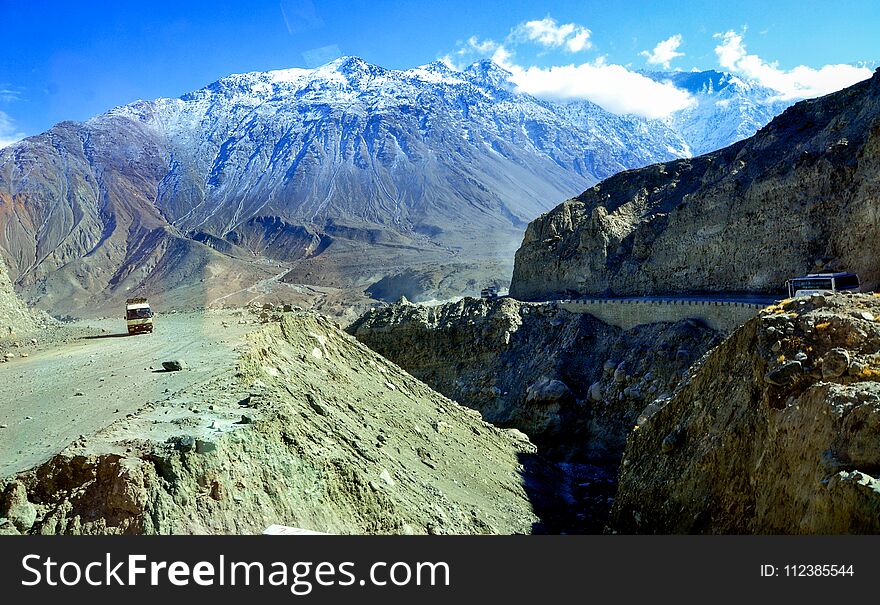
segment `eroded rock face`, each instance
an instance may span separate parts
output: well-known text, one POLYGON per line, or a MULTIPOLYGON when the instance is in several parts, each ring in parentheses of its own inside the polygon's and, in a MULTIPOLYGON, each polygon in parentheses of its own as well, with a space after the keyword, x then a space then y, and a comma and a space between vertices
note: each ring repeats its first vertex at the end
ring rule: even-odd
POLYGON ((646 410, 628 440, 610 529, 620 532, 674 533, 880 533, 880 322, 873 318, 880 315, 880 298, 874 295, 838 296, 791 300, 765 310, 712 352, 665 405, 646 410))
POLYGON ((869 288, 880 284, 880 220, 877 201, 880 194, 880 72, 872 78, 832 95, 795 104, 751 138, 714 153, 619 173, 530 223, 517 255, 510 294, 521 300, 536 300, 574 293, 628 295, 696 291, 779 292, 785 279, 816 269, 857 271, 869 288))
POLYGON ((369 312, 348 328, 358 339, 452 399, 480 411, 485 420, 504 427, 513 427, 529 435, 546 455, 564 459, 618 461, 627 432, 644 406, 658 397, 670 394, 695 360, 721 340, 715 332, 694 321, 639 326, 627 332, 584 314, 573 314, 550 305, 532 305, 509 299, 490 301, 468 298, 437 307, 396 304, 369 312))

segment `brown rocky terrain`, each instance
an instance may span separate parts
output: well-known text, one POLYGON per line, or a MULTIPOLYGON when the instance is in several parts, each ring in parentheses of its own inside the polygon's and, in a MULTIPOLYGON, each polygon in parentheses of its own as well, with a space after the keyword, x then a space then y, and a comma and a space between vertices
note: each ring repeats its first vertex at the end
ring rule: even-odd
POLYGON ((621 469, 619 488, 610 525, 612 531, 628 533, 758 533, 827 534, 880 532, 880 308, 880 298, 873 294, 810 297, 783 301, 747 323, 693 368, 691 378, 682 384, 671 399, 648 406, 629 437, 621 469))
POLYGON ((232 246, 222 252, 187 235, 167 221, 153 199, 160 182, 169 169, 154 132, 143 125, 117 116, 107 116, 100 128, 66 121, 23 144, 3 149, 0 159, 0 222, 5 226, 0 235, 0 251, 10 266, 13 280, 29 301, 39 301, 40 308, 63 314, 119 307, 132 292, 153 296, 164 293, 168 303, 184 303, 188 306, 207 306, 215 292, 232 290, 239 284, 250 285, 272 274, 266 263, 256 263, 249 252, 232 246), (126 142, 118 146, 116 137, 126 142))
POLYGON ((159 389, 141 408, 92 435, 82 437, 44 463, 0 481, 2 533, 257 533, 273 522, 333 533, 526 533, 543 528, 553 517, 546 504, 567 486, 556 472, 544 470, 533 446, 523 434, 492 427, 476 413, 440 395, 338 329, 328 320, 309 313, 290 313, 246 336, 235 371, 216 373, 176 391, 159 389))
POLYGON ((750 138, 714 153, 619 173, 531 222, 517 255, 510 294, 521 299, 544 299, 570 293, 628 295, 714 291, 737 292, 779 292, 785 279, 819 269, 856 271, 870 289, 880 284, 878 200, 880 196, 880 70, 872 78, 831 95, 795 104, 750 138))
POLYGON ((585 314, 570 313, 553 305, 528 304, 510 299, 486 300, 469 298, 435 307, 402 303, 371 310, 348 328, 360 340, 445 395, 479 411, 490 423, 522 430, 540 446, 543 453, 555 458, 599 462, 618 462, 629 429, 646 403, 671 393, 692 363, 720 340, 720 335, 693 320, 645 325, 625 331, 585 314))

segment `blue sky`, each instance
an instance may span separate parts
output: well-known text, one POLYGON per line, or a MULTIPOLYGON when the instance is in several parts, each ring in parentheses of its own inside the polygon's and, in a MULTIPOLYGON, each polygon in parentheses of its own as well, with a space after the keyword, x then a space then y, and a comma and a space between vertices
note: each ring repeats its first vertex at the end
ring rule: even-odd
POLYGON ((0 143, 45 130, 60 120, 82 120, 129 101, 184 94, 231 73, 311 66, 340 54, 355 55, 388 68, 407 68, 442 58, 458 65, 482 56, 493 57, 515 71, 520 87, 532 93, 565 98, 584 96, 614 111, 654 116, 673 110, 681 100, 673 91, 647 91, 632 73, 639 69, 725 69, 764 81, 790 97, 818 95, 857 80, 868 71, 848 72, 845 65, 879 60, 880 3, 876 0, 831 2, 747 0, 725 3, 698 1, 635 2, 447 0, 443 2, 362 0, 198 1, 35 2, 0 0, 0 24, 4 41, 0 57, 0 143), (656 95, 652 108, 631 99, 656 95), (614 99, 602 89, 617 89, 614 99), (584 85, 570 86, 572 78, 584 85))

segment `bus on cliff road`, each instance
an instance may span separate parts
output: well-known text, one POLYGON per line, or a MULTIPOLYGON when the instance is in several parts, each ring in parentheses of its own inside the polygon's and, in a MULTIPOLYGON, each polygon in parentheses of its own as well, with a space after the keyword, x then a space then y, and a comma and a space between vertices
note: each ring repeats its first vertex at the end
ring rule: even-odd
POLYGON ((835 273, 817 273, 787 280, 785 284, 787 289, 789 298, 808 296, 816 294, 829 294, 839 292, 848 292, 855 293, 860 291, 860 281, 858 275, 852 273, 839 272, 835 273))

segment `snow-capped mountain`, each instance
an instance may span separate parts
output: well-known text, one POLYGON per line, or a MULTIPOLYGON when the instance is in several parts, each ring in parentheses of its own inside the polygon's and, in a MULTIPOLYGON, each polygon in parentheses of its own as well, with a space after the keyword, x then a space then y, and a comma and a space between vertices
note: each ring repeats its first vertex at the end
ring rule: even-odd
POLYGON ((560 201, 619 171, 688 155, 738 133, 736 120, 752 120, 740 127, 745 137, 760 118, 742 110, 746 93, 737 91, 736 104, 720 90, 733 90, 731 78, 706 76, 707 85, 681 81, 702 101, 686 115, 661 121, 614 115, 589 102, 555 103, 516 92, 506 71, 486 60, 459 72, 439 62, 408 70, 387 70, 347 56, 316 69, 293 69, 232 75, 179 98, 135 102, 82 123, 66 122, 0 151, 0 247, 25 293, 50 308, 124 291, 187 288, 195 281, 226 280, 231 270, 246 280, 247 264, 266 257, 292 270, 286 279, 333 286, 365 285, 406 268, 454 261, 455 270, 475 271, 466 288, 478 290, 483 260, 510 259, 527 222, 560 201), (729 132, 696 120, 731 124, 729 132))
POLYGON ((547 196, 564 196, 621 170, 683 155, 687 149, 663 122, 646 123, 612 115, 587 102, 568 108, 511 92, 506 72, 487 62, 456 73, 440 62, 405 71, 386 70, 349 56, 314 70, 295 69, 230 76, 179 99, 166 99, 119 108, 109 113, 142 122, 166 139, 173 165, 160 187, 157 203, 180 228, 206 230, 223 238, 257 215, 278 216, 289 222, 319 229, 328 222, 391 226, 405 233, 463 228, 473 213, 492 215, 483 219, 518 226, 547 208, 547 196))
POLYGON ((780 100, 778 92, 754 82, 729 74, 710 70, 701 72, 644 72, 646 76, 659 81, 667 81, 691 94, 695 104, 690 107, 672 114, 666 121, 670 128, 684 139, 695 156, 723 148, 753 135, 773 118, 794 102, 780 100))

